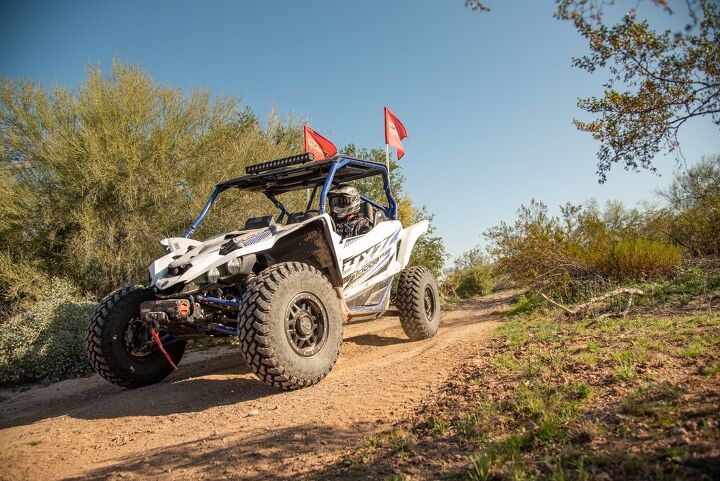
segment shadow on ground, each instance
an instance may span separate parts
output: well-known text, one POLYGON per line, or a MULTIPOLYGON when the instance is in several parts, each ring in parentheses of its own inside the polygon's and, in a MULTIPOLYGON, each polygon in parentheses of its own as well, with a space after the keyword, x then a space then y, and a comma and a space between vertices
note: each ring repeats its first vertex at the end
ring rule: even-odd
POLYGON ((219 436, 212 436, 159 449, 149 451, 140 458, 137 454, 115 460, 114 464, 87 472, 79 476, 65 479, 72 480, 87 479, 94 480, 123 478, 136 479, 199 479, 241 479, 245 481, 302 479, 307 476, 315 477, 324 470, 320 461, 323 454, 341 450, 356 443, 363 433, 372 428, 369 424, 345 428, 323 425, 301 425, 296 427, 260 432, 250 437, 244 437, 242 442, 235 441, 231 442, 219 436))
POLYGON ((0 405, 3 412, 0 416, 0 428, 30 424, 45 419, 66 415, 80 419, 104 419, 131 416, 153 416, 203 411, 210 408, 271 396, 280 392, 262 383, 253 376, 238 354, 228 349, 227 353, 192 363, 186 366, 181 364, 181 369, 160 383, 136 389, 124 389, 111 385, 95 375, 87 378, 69 380, 25 393, 33 397, 27 409, 12 408, 15 402, 22 403, 23 395, 0 405), (212 379, 212 375, 222 375, 224 379, 212 379))
MULTIPOLYGON (((213 407, 231 405, 241 402, 255 400, 279 394, 277 390, 262 383, 252 375, 237 351, 237 347, 218 347, 199 354, 195 352, 197 359, 181 365, 181 369, 159 384, 131 390, 122 389, 106 382, 96 375, 87 378, 68 380, 41 388, 36 388, 0 403, 0 428, 26 425, 42 420, 66 415, 74 418, 91 420, 119 418, 129 416, 158 416, 183 413, 200 412, 213 407)), ((460 302, 455 311, 443 315, 442 328, 496 320, 503 316, 501 308, 507 301, 507 295, 460 302)), ((357 345, 379 347, 412 342, 398 331, 396 336, 383 331, 347 337, 344 342, 357 345)))
POLYGON ((376 346, 374 347, 402 344, 410 342, 412 341, 406 337, 390 336, 372 333, 370 334, 366 334, 354 336, 346 339, 343 341, 359 345, 376 346))
MULTIPOLYGON (((293 480, 334 481, 353 479, 385 479, 405 475, 427 479, 464 479, 470 467, 470 457, 477 452, 475 445, 464 441, 458 436, 433 437, 421 439, 401 450, 385 449, 364 462, 354 459, 372 437, 374 430, 371 422, 345 427, 306 424, 290 428, 261 431, 242 437, 240 441, 214 436, 148 451, 140 458, 136 454, 115 460, 112 465, 99 468, 66 480, 92 479, 241 479, 245 481, 275 480, 280 481, 293 480)), ((677 479, 720 479, 720 459, 713 455, 698 453, 677 463, 662 462, 667 453, 661 448, 646 446, 631 454, 625 451, 604 451, 587 479, 628 479, 642 481, 659 476, 665 479, 674 479, 678 469, 691 476, 677 479), (608 476, 608 472, 619 477, 608 476)), ((588 450, 589 459, 595 459, 592 452, 588 450)))

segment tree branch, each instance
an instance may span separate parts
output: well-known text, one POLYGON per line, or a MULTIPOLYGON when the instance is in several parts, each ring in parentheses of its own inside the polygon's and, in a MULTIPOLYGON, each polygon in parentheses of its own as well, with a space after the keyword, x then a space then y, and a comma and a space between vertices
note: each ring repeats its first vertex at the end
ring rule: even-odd
MULTIPOLYGON (((571 317, 576 317, 586 311, 595 304, 613 297, 623 294, 628 294, 629 298, 625 308, 619 315, 622 317, 626 317, 630 310, 633 304, 633 295, 644 295, 645 292, 636 288, 621 288, 606 293, 600 296, 595 297, 584 303, 577 306, 573 309, 571 309, 553 300, 543 293, 539 293, 542 297, 551 304, 563 310, 566 316, 571 317)), ((614 315, 611 313, 606 313, 597 318, 596 321, 600 319, 614 315)))

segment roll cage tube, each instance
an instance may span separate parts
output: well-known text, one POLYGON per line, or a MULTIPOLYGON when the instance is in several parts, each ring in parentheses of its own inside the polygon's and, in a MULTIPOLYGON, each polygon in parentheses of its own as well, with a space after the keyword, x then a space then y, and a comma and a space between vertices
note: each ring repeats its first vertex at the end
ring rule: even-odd
POLYGON ((307 201, 306 211, 309 211, 311 208, 318 190, 319 186, 319 184, 314 186, 311 193, 308 197, 308 203, 307 201))
POLYGON ((209 212, 210 208, 215 201, 218 195, 225 189, 217 185, 199 215, 196 219, 186 231, 183 235, 184 238, 189 238, 192 234, 200 225, 207 214, 209 212))
MULTIPOLYGON (((333 162, 322 185, 319 202, 319 214, 326 213, 327 194, 332 187, 335 175, 338 170, 348 165, 363 167, 377 172, 383 177, 383 185, 389 205, 385 207, 364 196, 360 196, 363 200, 379 210, 383 211, 388 218, 397 219, 397 204, 391 192, 387 169, 384 165, 373 162, 341 157, 337 162, 333 162)), ((230 186, 217 185, 199 215, 182 236, 187 239, 195 232, 202 222, 220 193, 230 186)), ((278 221, 288 214, 287 210, 284 206, 272 193, 263 192, 281 212, 278 221)), ((308 202, 308 210, 313 201, 320 183, 310 184, 305 187, 313 186, 313 191, 308 202)))
POLYGON ((384 207, 364 196, 360 197, 374 207, 383 211, 388 218, 393 219, 397 219, 397 204, 391 192, 387 169, 384 165, 355 159, 341 158, 341 160, 331 166, 324 183, 320 197, 319 213, 323 215, 326 211, 327 194, 332 187, 335 175, 338 170, 347 165, 355 165, 372 169, 380 173, 383 179, 383 187, 385 191, 388 202, 388 207, 384 207))
MULTIPOLYGON (((197 218, 186 231, 183 235, 184 238, 189 238, 200 225, 208 213, 212 205, 215 201, 220 193, 227 189, 227 187, 223 188, 217 185, 216 187, 208 200, 197 218)), ((271 194, 266 192, 265 195, 281 212, 276 222, 280 222, 283 217, 289 215, 284 205, 271 194)))
POLYGON ((280 209, 281 213, 276 220, 279 224, 282 220, 284 216, 288 216, 289 218, 289 215, 286 209, 282 203, 273 195, 269 193, 265 192, 266 197, 279 209, 280 209))

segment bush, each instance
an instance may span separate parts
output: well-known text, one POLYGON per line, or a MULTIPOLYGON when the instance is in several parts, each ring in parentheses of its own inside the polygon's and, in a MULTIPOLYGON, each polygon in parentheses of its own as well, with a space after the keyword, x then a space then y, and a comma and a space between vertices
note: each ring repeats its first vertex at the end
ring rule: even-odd
POLYGON ((43 286, 47 285, 48 280, 37 261, 28 261, 12 256, 7 252, 0 251, 0 319, 17 311, 28 308, 42 295, 43 286))
POLYGON ((492 265, 477 264, 467 267, 451 271, 443 282, 441 287, 443 294, 450 297, 464 299, 489 294, 495 288, 492 265))
POLYGON ((585 206, 566 205, 562 209, 562 217, 552 217, 544 204, 533 201, 529 206, 522 206, 517 220, 511 225, 503 223, 487 231, 485 235, 491 242, 489 251, 495 258, 498 272, 538 291, 545 291, 570 301, 586 297, 617 283, 660 279, 674 275, 681 265, 682 255, 680 248, 658 238, 659 233, 647 228, 658 218, 651 212, 643 214, 633 210, 627 211, 617 204, 609 204, 603 213, 592 203, 585 206))
POLYGON ((28 310, 15 316, 0 326, 0 384, 18 384, 41 380, 55 381, 87 374, 91 369, 85 354, 85 332, 87 324, 97 304, 81 297, 77 288, 66 280, 53 278, 44 290, 40 299, 28 310))
POLYGON ((720 269, 712 265, 699 266, 685 266, 680 273, 671 279, 664 280, 660 282, 649 283, 641 286, 646 292, 646 296, 639 302, 662 303, 677 301, 686 302, 693 298, 707 294, 711 296, 715 295, 716 291, 720 290, 720 269))
POLYGON ((663 242, 637 238, 624 239, 615 244, 606 256, 606 264, 598 267, 600 271, 610 278, 629 280, 666 278, 677 272, 682 262, 682 254, 679 247, 663 242))
POLYGON ((708 158, 704 158, 699 162, 688 169, 676 175, 671 185, 661 193, 668 203, 668 209, 672 217, 669 229, 669 235, 672 240, 685 248, 690 255, 697 256, 720 256, 720 155, 715 155, 708 158))
MULTIPOLYGON (((218 181, 243 174, 248 164, 296 153, 302 150, 302 126, 292 119, 281 121, 273 112, 264 125, 249 108, 243 108, 235 97, 213 96, 207 91, 195 90, 188 93, 157 83, 139 68, 115 61, 109 73, 90 67, 86 80, 76 90, 58 86, 50 90, 31 82, 0 78, 0 248, 13 259, 29 260, 47 276, 66 277, 85 291, 101 296, 117 286, 144 280, 148 262, 162 255, 161 238, 181 234, 193 221, 218 181)), ((246 218, 275 208, 262 196, 233 193, 216 204, 196 235, 200 238, 235 229, 246 218)), ((289 209, 304 204, 305 192, 290 193, 289 209)), ((0 284, 13 303, 18 296, 6 285, 0 284)))
POLYGON ((535 310, 542 305, 543 305, 544 301, 538 296, 531 293, 525 293, 520 295, 516 302, 508 309, 507 314, 510 315, 517 315, 526 313, 531 312, 535 310))
POLYGON ((492 267, 484 265, 476 265, 458 273, 460 278, 457 293, 460 298, 468 298, 480 295, 488 294, 493 291, 494 284, 492 276, 492 267))
POLYGON ((465 299, 477 296, 489 294, 495 287, 495 272, 493 267, 488 261, 480 247, 475 247, 454 259, 454 266, 448 271, 445 279, 442 283, 441 288, 442 293, 447 297, 452 299, 455 298, 465 299))

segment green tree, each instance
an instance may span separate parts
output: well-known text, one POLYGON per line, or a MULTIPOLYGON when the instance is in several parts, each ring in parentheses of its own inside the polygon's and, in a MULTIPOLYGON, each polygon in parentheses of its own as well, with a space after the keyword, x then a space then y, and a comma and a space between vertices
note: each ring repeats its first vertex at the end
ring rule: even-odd
MULTIPOLYGON (((249 108, 240 108, 236 98, 210 95, 208 91, 193 90, 189 95, 155 82, 139 68, 114 62, 108 76, 98 68, 89 68, 86 81, 75 91, 57 86, 50 91, 28 81, 16 81, 4 77, 0 82, 0 270, 0 289, 8 302, 18 298, 12 279, 27 278, 30 272, 69 278, 79 286, 100 295, 124 283, 143 281, 148 262, 162 254, 159 239, 180 235, 198 213, 217 181, 243 174, 245 165, 301 151, 302 140, 299 122, 281 120, 273 113, 264 128, 249 108)), ((273 208, 240 193, 225 193, 198 233, 198 237, 237 228, 243 218, 273 208)))
MULTIPOLYGON (((353 183, 361 192, 369 198, 379 203, 386 205, 387 201, 385 192, 382 180, 380 176, 373 176, 367 178, 358 180, 353 183)), ((341 151, 343 155, 364 160, 368 160, 386 165, 386 155, 384 150, 379 148, 361 148, 352 143, 345 146, 341 151)), ((391 191, 396 198, 402 198, 404 194, 404 189, 405 177, 399 164, 391 153, 390 158, 390 181, 391 191)))
POLYGON ((422 220, 428 220, 430 224, 428 231, 417 240, 410 258, 409 265, 417 265, 424 266, 431 270, 435 276, 439 276, 443 270, 444 263, 448 256, 441 237, 435 234, 436 229, 432 222, 435 215, 428 214, 426 207, 425 206, 415 210, 411 223, 418 222, 422 220))
POLYGON ((465 252, 453 260, 453 270, 463 270, 478 265, 483 265, 490 264, 484 251, 481 247, 477 246, 465 252))
MULTIPOLYGON (((707 117, 720 127, 720 11, 716 3, 701 0, 696 25, 689 25, 685 31, 655 31, 647 20, 639 20, 632 9, 619 23, 609 26, 594 22, 578 14, 563 14, 563 18, 570 18, 589 45, 591 53, 573 60, 573 65, 591 73, 601 69, 609 74, 609 80, 605 82, 603 97, 580 98, 577 106, 589 113, 598 115, 597 119, 589 121, 575 120, 575 124, 579 130, 590 133, 601 144, 598 153, 598 175, 601 182, 605 182, 607 173, 615 163, 636 171, 642 168, 654 171, 653 160, 660 151, 675 153, 678 159, 682 158, 678 137, 679 130, 687 121, 695 117, 707 117)), ((666 2, 654 1, 662 6, 666 2)))
MULTIPOLYGON (((588 121, 575 119, 574 123, 579 130, 590 133, 599 143, 597 172, 600 183, 605 181, 608 172, 616 163, 630 170, 648 169, 654 171, 653 159, 660 152, 674 153, 678 160, 683 159, 677 135, 682 126, 691 118, 706 117, 720 127, 720 6, 711 0, 686 0, 690 21, 684 29, 658 31, 646 20, 638 17, 637 8, 642 2, 618 2, 614 0, 556 0, 556 18, 572 22, 580 34, 588 43, 590 53, 573 60, 573 65, 590 73, 603 72, 608 80, 603 83, 603 96, 578 99, 578 108, 598 117, 588 121), (615 24, 606 24, 605 8, 628 4, 630 10, 615 24)), ((467 0, 466 5, 474 10, 488 11, 483 0, 467 0)), ((668 0, 648 0, 652 4, 673 15, 668 0)))
POLYGON ((671 185, 666 189, 661 191, 660 195, 667 200, 671 218, 669 229, 669 235, 672 240, 685 248, 693 256, 720 256, 720 155, 714 155, 701 161, 687 170, 676 175, 671 185))

